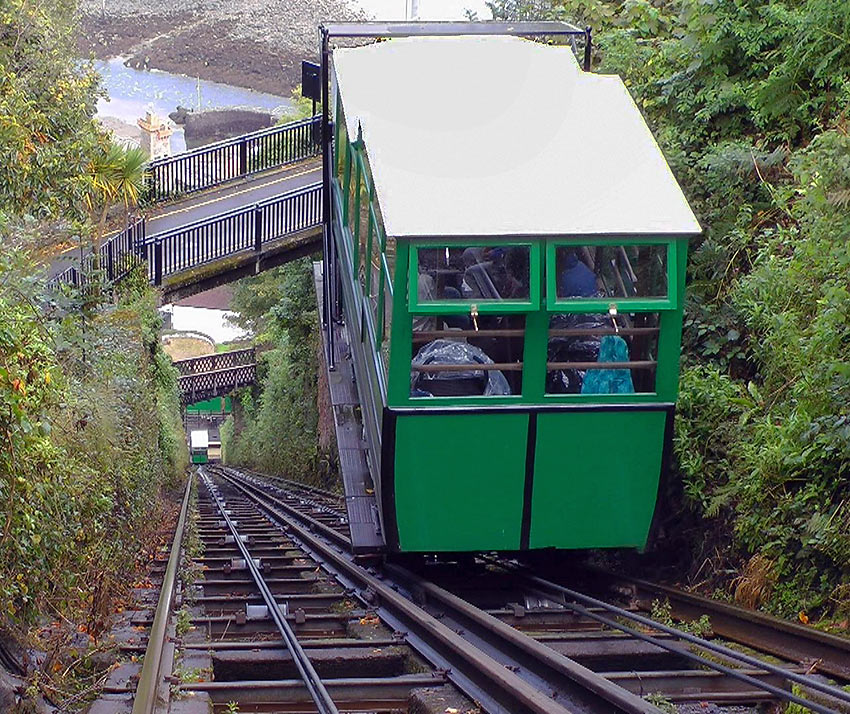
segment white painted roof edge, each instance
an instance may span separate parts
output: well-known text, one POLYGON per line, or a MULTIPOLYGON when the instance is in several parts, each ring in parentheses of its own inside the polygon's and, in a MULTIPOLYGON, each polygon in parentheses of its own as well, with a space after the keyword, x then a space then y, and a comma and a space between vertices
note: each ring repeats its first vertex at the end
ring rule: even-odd
POLYGON ((350 137, 361 127, 388 236, 443 239, 477 236, 563 236, 698 235, 702 230, 631 95, 618 76, 583 73, 569 47, 550 47, 515 37, 408 38, 335 51, 334 80, 341 90, 350 137), (462 83, 465 73, 454 71, 461 65, 478 66, 468 58, 471 51, 480 51, 486 60, 474 86, 462 83), (434 108, 444 92, 462 111, 434 108), (516 132, 516 127, 536 126, 538 133, 516 132), (564 87, 562 92, 544 91, 554 83, 564 87), (486 151, 488 143, 501 146, 498 152, 486 151), (507 135, 515 142, 503 146, 499 142, 507 135), (422 66, 436 68, 434 72, 422 74, 422 66), (516 96, 503 91, 504 85, 516 91, 516 96), (446 146, 442 156, 433 147, 446 146), (577 168, 562 168, 573 160, 577 168), (405 106, 414 108, 405 116, 405 106))

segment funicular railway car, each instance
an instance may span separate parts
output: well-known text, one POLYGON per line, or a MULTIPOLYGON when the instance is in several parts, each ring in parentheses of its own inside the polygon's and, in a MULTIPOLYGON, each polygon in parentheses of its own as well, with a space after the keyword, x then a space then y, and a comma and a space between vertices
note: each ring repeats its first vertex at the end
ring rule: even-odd
POLYGON ((545 44, 529 37, 590 38, 562 23, 433 25, 426 25, 332 25, 322 29, 327 117, 325 154, 326 240, 323 289, 329 362, 339 371, 349 350, 358 390, 369 471, 359 493, 355 474, 345 481, 350 503, 374 491, 374 530, 352 528, 355 551, 384 548, 391 552, 510 551, 550 548, 645 547, 669 448, 677 389, 687 243, 701 228, 620 77, 593 74, 581 68, 570 44, 545 44), (381 36, 381 41, 333 49, 334 38, 381 36), (333 340, 347 340, 347 349, 335 349, 333 340))
POLYGON ((192 464, 204 464, 209 462, 209 449, 210 443, 208 430, 204 429, 198 429, 190 431, 190 460, 192 464))

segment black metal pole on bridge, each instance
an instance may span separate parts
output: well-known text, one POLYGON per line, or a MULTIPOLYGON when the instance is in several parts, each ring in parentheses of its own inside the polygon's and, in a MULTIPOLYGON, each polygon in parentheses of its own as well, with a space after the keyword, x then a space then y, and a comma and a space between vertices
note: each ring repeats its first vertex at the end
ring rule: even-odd
POLYGON ((156 240, 154 244, 154 285, 158 286, 162 284, 163 270, 163 245, 161 240, 156 240))
MULTIPOLYGON (((263 221, 263 214, 261 206, 259 204, 255 204, 254 209, 254 250, 259 255, 262 251, 263 221)), ((259 265, 257 265, 257 270, 259 273, 259 265)))

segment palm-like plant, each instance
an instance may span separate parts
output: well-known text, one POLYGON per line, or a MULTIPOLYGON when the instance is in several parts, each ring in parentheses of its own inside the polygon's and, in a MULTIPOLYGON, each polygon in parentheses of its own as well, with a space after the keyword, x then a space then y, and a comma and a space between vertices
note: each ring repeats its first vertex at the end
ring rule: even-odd
POLYGON ((97 260, 109 208, 118 201, 124 204, 125 214, 129 213, 130 208, 137 205, 144 185, 145 166, 147 159, 145 152, 138 148, 126 149, 115 143, 111 144, 101 152, 90 162, 87 179, 86 204, 94 226, 92 238, 93 251, 97 260))

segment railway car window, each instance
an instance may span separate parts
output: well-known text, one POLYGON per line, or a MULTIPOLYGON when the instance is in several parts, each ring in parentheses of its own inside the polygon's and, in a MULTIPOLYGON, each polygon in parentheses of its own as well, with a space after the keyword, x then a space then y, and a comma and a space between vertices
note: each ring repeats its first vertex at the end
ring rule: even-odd
POLYGON ((529 304, 538 285, 531 278, 531 245, 503 245, 481 246, 458 245, 460 246, 420 247, 412 253, 415 258, 410 275, 417 275, 416 282, 411 281, 411 304, 421 307, 436 306, 441 303, 464 303, 473 304, 501 302, 515 302, 529 304))
POLYGON ((551 316, 549 327, 546 386, 546 394, 606 394, 651 393, 655 391, 659 326, 659 313, 637 312, 632 314, 620 313, 616 315, 589 313, 570 313, 551 316))
POLYGON ((472 396, 491 396, 518 395, 522 393, 522 379, 525 315, 482 315, 475 321, 464 313, 449 315, 414 316, 412 340, 411 397, 472 396))
POLYGON ((607 245, 564 245, 556 247, 553 274, 555 291, 558 299, 605 298, 625 299, 630 298, 666 298, 668 294, 668 244, 607 245))

